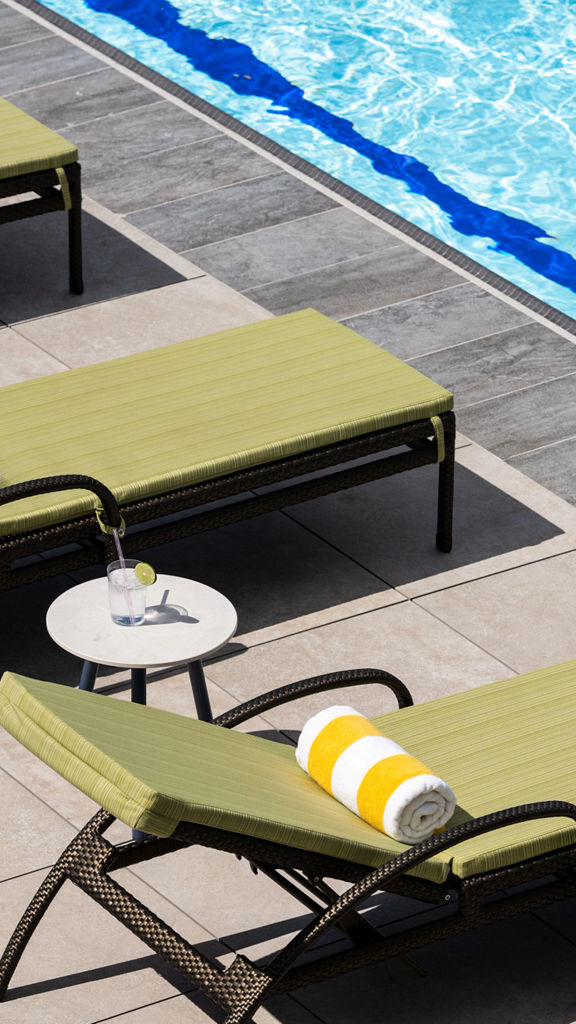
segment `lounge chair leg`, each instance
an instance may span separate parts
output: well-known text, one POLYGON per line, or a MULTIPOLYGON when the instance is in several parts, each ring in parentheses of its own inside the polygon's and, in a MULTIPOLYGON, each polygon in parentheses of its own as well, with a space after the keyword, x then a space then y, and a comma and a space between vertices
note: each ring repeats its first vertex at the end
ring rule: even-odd
POLYGON ((5 950, 0 960, 0 1001, 4 995, 7 989, 26 946, 33 932, 67 877, 66 869, 59 859, 37 891, 13 933, 5 950))
POLYGON ((82 262, 81 186, 80 165, 76 164, 74 170, 70 169, 68 178, 72 205, 68 213, 69 241, 69 271, 70 291, 74 294, 82 294, 84 290, 82 262))
POLYGON ((71 842, 61 855, 33 897, 13 933, 0 960, 0 1000, 4 995, 27 944, 35 929, 63 884, 70 875, 70 865, 76 854, 76 848, 86 843, 86 836, 90 837, 105 830, 114 819, 112 815, 100 810, 71 842))
POLYGON ((442 416, 444 428, 445 450, 445 457, 439 465, 439 478, 438 501, 436 546, 440 551, 448 553, 452 548, 452 532, 455 444, 455 418, 453 413, 449 412, 442 416))

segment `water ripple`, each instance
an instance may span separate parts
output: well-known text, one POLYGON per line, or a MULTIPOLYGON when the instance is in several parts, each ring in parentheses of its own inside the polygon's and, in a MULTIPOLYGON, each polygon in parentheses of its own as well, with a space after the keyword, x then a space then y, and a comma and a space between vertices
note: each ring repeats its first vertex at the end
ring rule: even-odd
POLYGON ((266 2, 178 0, 178 6, 159 0, 45 0, 52 7, 225 110, 559 308, 576 316, 576 188, 574 166, 576 123, 576 23, 573 0, 505 0, 481 5, 475 0, 334 0, 327 4, 312 0, 266 2))

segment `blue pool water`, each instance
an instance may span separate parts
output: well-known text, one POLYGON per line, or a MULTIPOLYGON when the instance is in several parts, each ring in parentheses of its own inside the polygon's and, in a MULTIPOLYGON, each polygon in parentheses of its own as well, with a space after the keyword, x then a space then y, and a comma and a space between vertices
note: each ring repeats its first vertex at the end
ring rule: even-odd
POLYGON ((376 0, 191 0, 43 0, 44 4, 343 181, 551 305, 576 318, 576 0, 376 0))

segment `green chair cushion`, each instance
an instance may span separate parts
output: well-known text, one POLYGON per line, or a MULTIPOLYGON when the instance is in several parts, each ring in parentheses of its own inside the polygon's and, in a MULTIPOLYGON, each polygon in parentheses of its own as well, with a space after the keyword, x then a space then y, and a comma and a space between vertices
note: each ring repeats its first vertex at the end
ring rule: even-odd
MULTIPOLYGON (((453 395, 411 367, 345 327, 310 309, 192 340, 1 388, 0 393, 0 434, 3 440, 0 468, 4 485, 51 475, 79 473, 94 476, 110 488, 120 503, 141 499, 379 429, 437 415, 452 408, 453 395)), ((73 491, 34 497, 0 507, 0 536, 64 521, 89 512, 96 502, 94 495, 73 491)))
POLYGON ((0 179, 10 178, 38 171, 59 167, 78 161, 78 150, 71 143, 24 112, 5 99, 0 99, 0 179))
MULTIPOLYGON (((0 683, 0 723, 29 749, 126 824, 159 835, 170 835, 179 821, 191 821, 246 834, 375 867, 406 848, 375 830, 322 790, 296 763, 294 749, 256 736, 229 731, 190 718, 5 672, 0 683)), ((456 792, 459 805, 451 825, 494 810, 533 801, 555 799, 576 802, 576 768, 573 755, 576 710, 574 697, 576 665, 573 661, 376 718, 380 728, 446 779, 456 792)), ((576 828, 563 818, 519 824, 461 844, 419 867, 416 873, 436 883, 445 880, 450 870, 462 878, 519 861, 576 842, 576 828)))

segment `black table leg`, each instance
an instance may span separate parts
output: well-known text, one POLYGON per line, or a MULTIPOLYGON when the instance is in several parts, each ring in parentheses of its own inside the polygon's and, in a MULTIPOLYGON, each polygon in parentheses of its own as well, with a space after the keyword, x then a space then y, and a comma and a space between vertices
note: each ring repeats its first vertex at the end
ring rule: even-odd
POLYGON ((197 716, 200 721, 213 722, 213 716, 209 698, 202 664, 199 659, 188 664, 188 670, 197 712, 197 716))
POLYGON ((79 683, 79 690, 85 690, 92 691, 94 687, 99 667, 98 664, 88 661, 84 661, 79 683))
POLYGON ((131 699, 133 703, 137 703, 142 705, 146 704, 146 668, 131 668, 131 699))
MULTIPOLYGON (((131 671, 131 702, 146 705, 146 668, 133 668, 131 671)), ((132 837, 135 842, 141 842, 149 838, 151 838, 149 834, 137 829, 132 829, 132 837)))

